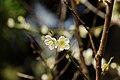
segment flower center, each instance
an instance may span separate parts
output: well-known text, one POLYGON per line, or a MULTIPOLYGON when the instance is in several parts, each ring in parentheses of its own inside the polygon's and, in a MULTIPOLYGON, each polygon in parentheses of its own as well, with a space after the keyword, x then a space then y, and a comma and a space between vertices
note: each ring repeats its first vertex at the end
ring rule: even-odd
POLYGON ((60 44, 62 47, 65 43, 66 42, 62 40, 61 42, 60 40, 60 44))

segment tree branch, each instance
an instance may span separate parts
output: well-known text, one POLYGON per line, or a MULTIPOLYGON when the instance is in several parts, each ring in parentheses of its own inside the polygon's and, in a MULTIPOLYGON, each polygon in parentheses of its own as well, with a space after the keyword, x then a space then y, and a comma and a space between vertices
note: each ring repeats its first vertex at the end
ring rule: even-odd
POLYGON ((80 26, 80 24, 82 24, 88 32, 89 37, 90 39, 90 43, 91 43, 94 55, 96 54, 96 49, 93 41, 92 36, 89 30, 89 27, 82 21, 74 10, 69 6, 67 2, 64 1, 64 2, 69 9, 75 17, 77 20, 80 26))
POLYGON ((60 72, 59 75, 58 74, 55 80, 59 80, 59 78, 64 74, 62 73, 66 73, 65 72, 68 68, 69 67, 71 62, 68 61, 68 62, 65 66, 60 72))
MULTIPOLYGON (((104 19, 105 18, 105 13, 97 9, 96 7, 93 6, 88 0, 81 0, 81 3, 86 6, 90 11, 94 12, 95 14, 104 19), (97 12, 96 12, 97 11, 97 12)), ((120 19, 115 17, 114 17, 111 19, 111 23, 120 26, 120 19)), ((114 15, 113 15, 114 16, 114 15)))
MULTIPOLYGON (((73 15, 74 17, 76 29, 75 30, 76 37, 78 44, 80 52, 79 58, 80 62, 80 66, 83 73, 88 77, 89 77, 89 73, 86 65, 85 62, 83 55, 83 43, 80 35, 79 26, 80 24, 77 18, 73 15)), ((74 1, 72 0, 70 0, 72 9, 74 10, 72 11, 75 11, 76 14, 76 5, 74 1)))
POLYGON ((105 49, 108 35, 109 28, 111 20, 112 12, 114 1, 115 0, 110 0, 110 2, 107 2, 107 5, 105 19, 104 26, 102 36, 99 48, 95 57, 96 63, 96 80, 101 80, 101 70, 102 72, 101 67, 101 60, 104 53, 104 49, 105 49))
POLYGON ((65 5, 63 0, 61 0, 61 13, 60 11, 61 15, 60 13, 61 26, 62 30, 64 30, 64 21, 66 17, 67 8, 66 5, 65 5))
POLYGON ((69 58, 71 61, 79 71, 81 75, 82 75, 85 80, 89 80, 87 76, 82 72, 79 66, 75 61, 73 58, 73 55, 72 57, 70 53, 66 53, 69 55, 69 58))

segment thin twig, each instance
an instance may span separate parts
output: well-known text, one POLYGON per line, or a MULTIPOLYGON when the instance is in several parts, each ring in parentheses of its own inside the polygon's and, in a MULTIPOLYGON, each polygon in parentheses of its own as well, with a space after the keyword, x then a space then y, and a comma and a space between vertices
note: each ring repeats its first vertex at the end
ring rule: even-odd
POLYGON ((75 11, 70 7, 68 3, 64 1, 64 2, 69 9, 78 20, 79 22, 79 24, 81 24, 85 27, 88 32, 89 32, 89 27, 87 26, 86 25, 79 17, 75 11))
POLYGON ((61 56, 63 57, 61 57, 57 60, 55 61, 53 69, 55 68, 58 63, 64 59, 65 55, 65 54, 61 56))
MULTIPOLYGON (((95 14, 94 19, 93 17, 92 27, 95 27, 97 19, 97 14, 95 14)), ((95 12, 95 13, 98 13, 99 9, 99 4, 97 2, 97 6, 95 12)))
POLYGON ((35 18, 36 19, 38 19, 35 12, 29 4, 25 1, 21 1, 22 3, 22 4, 26 10, 27 11, 31 14, 31 16, 35 18))
POLYGON ((72 80, 76 80, 79 75, 80 74, 78 70, 74 73, 73 79, 72 77, 72 80))
POLYGON ((40 50, 39 52, 40 47, 32 35, 28 35, 28 36, 31 41, 30 45, 33 50, 34 54, 36 54, 40 57, 44 64, 50 71, 53 77, 52 76, 53 79, 51 80, 54 80, 54 76, 53 69, 51 69, 48 65, 46 61, 42 56, 40 50))
POLYGON ((19 72, 18 72, 15 74, 19 77, 20 77, 31 80, 35 80, 34 76, 33 76, 26 74, 19 72))
POLYGON ((69 56, 69 58, 71 61, 79 71, 81 75, 82 75, 85 80, 89 80, 87 76, 82 72, 78 64, 74 61, 73 56, 70 55, 72 54, 67 53, 69 56))
POLYGON ((101 17, 102 18, 104 18, 105 17, 105 13, 101 12, 103 11, 97 10, 99 9, 95 7, 87 0, 83 1, 81 0, 81 2, 84 6, 88 8, 88 10, 89 10, 93 12, 97 15, 101 17), (97 11, 97 12, 96 13, 96 11, 97 11))
POLYGON ((105 21, 103 31, 101 40, 99 48, 95 57, 96 63, 96 80, 101 80, 101 71, 102 73, 101 66, 101 60, 104 53, 104 52, 106 45, 108 34, 110 24, 111 20, 112 12, 114 1, 115 0, 110 0, 110 2, 107 2, 107 6, 106 10, 105 21))
MULTIPOLYGON (((79 26, 80 24, 77 18, 74 16, 75 23, 76 27, 75 31, 76 37, 78 44, 80 52, 79 58, 80 62, 79 60, 80 64, 80 65, 82 72, 86 75, 88 76, 86 77, 89 77, 89 73, 86 65, 85 62, 83 54, 83 43, 80 35, 79 26)), ((73 11, 76 13, 76 8, 77 8, 74 1, 73 0, 69 0, 71 1, 71 6, 73 11)))
MULTIPOLYGON (((89 10, 93 12, 100 17, 104 19, 105 17, 105 13, 99 10, 96 12, 97 8, 95 7, 87 0, 84 1, 84 0, 83 1, 82 3, 82 0, 81 0, 81 2, 84 6, 86 6, 89 10)), ((120 26, 120 19, 115 17, 116 18, 112 18, 111 21, 111 23, 116 25, 120 26)), ((114 15, 113 14, 113 16, 114 16, 114 15)))
POLYGON ((88 32, 89 38, 90 38, 90 42, 92 46, 94 55, 96 54, 96 49, 93 41, 92 36, 89 30, 89 28, 80 18, 74 10, 73 12, 73 10, 69 5, 68 3, 64 1, 64 2, 69 9, 73 14, 79 22, 79 24, 82 24, 88 32))
POLYGON ((55 80, 59 80, 60 76, 64 73, 65 73, 65 72, 68 68, 71 62, 68 62, 62 70, 61 72, 60 70, 59 76, 58 74, 55 80))
POLYGON ((63 1, 64 0, 61 0, 61 14, 60 14, 61 26, 62 30, 64 30, 64 21, 66 17, 67 8, 63 1))

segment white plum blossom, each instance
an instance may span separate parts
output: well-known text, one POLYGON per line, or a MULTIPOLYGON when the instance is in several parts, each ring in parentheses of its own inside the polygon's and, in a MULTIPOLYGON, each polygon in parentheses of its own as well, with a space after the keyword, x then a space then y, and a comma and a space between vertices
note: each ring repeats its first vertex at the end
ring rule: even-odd
POLYGON ((91 48, 87 48, 89 49, 83 51, 83 55, 85 60, 86 65, 91 65, 92 64, 93 56, 92 57, 93 53, 93 52, 91 48))
POLYGON ((48 80, 48 75, 47 74, 43 74, 41 77, 42 80, 48 80))
POLYGON ((18 28, 28 30, 30 30, 31 26, 30 24, 26 22, 25 18, 22 16, 18 16, 18 20, 19 24, 18 23, 18 28))
POLYGON ((41 28, 41 33, 43 34, 47 34, 48 32, 48 27, 46 25, 42 25, 41 28))
POLYGON ((88 33, 88 32, 83 25, 80 25, 79 27, 80 35, 82 38, 86 38, 88 33))
POLYGON ((112 69, 116 69, 117 68, 117 64, 114 62, 113 61, 110 65, 110 66, 112 69))
POLYGON ((18 16, 18 20, 21 24, 22 23, 26 22, 24 17, 22 16, 18 16))
POLYGON ((9 28, 13 28, 15 24, 15 22, 13 18, 9 18, 7 24, 9 28))
POLYGON ((70 48, 69 41, 70 43, 69 39, 64 37, 65 36, 60 36, 58 40, 57 39, 58 51, 61 51, 65 49, 66 50, 68 50, 70 48))
POLYGON ((55 59, 52 57, 51 57, 46 60, 47 64, 51 70, 53 68, 55 63, 55 59))
POLYGON ((44 41, 45 44, 49 46, 48 47, 51 49, 49 50, 54 50, 52 49, 57 48, 58 51, 63 51, 64 49, 67 50, 70 48, 69 41, 70 43, 69 39, 63 36, 60 36, 58 40, 57 40, 49 35, 46 35, 45 37, 46 39, 44 41))
POLYGON ((46 35, 45 38, 46 38, 44 42, 47 46, 48 44, 48 47, 51 49, 49 50, 54 50, 52 49, 57 48, 57 43, 56 39, 51 37, 50 35, 46 35))

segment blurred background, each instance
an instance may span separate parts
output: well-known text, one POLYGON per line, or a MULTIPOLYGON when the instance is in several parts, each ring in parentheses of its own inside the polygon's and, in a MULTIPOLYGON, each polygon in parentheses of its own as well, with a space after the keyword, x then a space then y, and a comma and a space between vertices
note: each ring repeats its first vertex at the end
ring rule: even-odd
MULTIPOLYGON (((0 0, 0 80, 52 80, 52 75, 50 69, 54 67, 55 61, 55 50, 49 50, 47 46, 44 43, 44 36, 48 34, 50 34, 58 37, 59 35, 63 35, 69 38, 70 40, 71 50, 70 48, 71 53, 77 61, 78 59, 79 61, 79 50, 74 31, 75 29, 75 21, 71 12, 66 6, 63 1, 64 0, 0 0), (44 64, 47 63, 47 66, 44 64)), ((104 80, 120 80, 120 26, 120 2, 119 0, 115 0, 112 18, 111 23, 111 25, 108 37, 107 44, 105 49, 104 62, 108 62, 112 56, 114 58, 111 63, 109 69, 104 76, 104 80)), ((68 0, 68 3, 71 4, 71 1, 73 1, 76 7, 76 11, 79 16, 86 24, 90 29, 92 33, 96 49, 98 49, 104 22, 105 10, 105 4, 98 4, 98 0, 68 0)), ((84 48, 83 54, 87 66, 89 70, 90 79, 95 80, 94 58, 92 57, 93 51, 92 51, 87 31, 85 29, 82 25, 79 26, 80 34, 83 44, 83 50, 84 48)), ((69 78, 65 78, 66 74, 68 76, 73 76, 66 71, 65 75, 63 72, 59 77, 58 80, 74 80, 69 78)), ((59 63, 58 67, 62 67, 57 71, 61 71, 63 67, 64 66, 60 66, 66 64, 62 64, 67 61, 63 59, 63 63, 59 63)), ((75 68, 69 68, 69 70, 73 69, 73 73, 74 72, 75 68)), ((83 80, 80 78, 76 78, 76 80, 83 80)), ((72 66, 74 65, 69 65, 72 66)))

